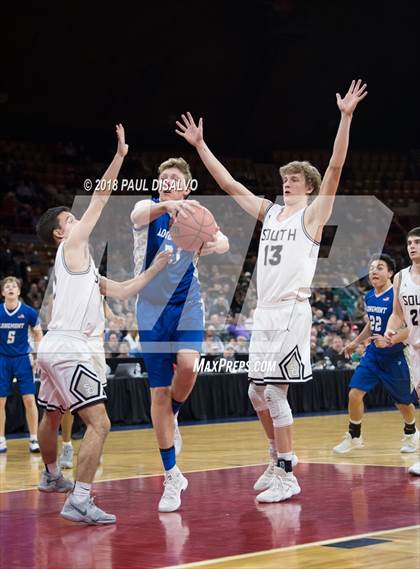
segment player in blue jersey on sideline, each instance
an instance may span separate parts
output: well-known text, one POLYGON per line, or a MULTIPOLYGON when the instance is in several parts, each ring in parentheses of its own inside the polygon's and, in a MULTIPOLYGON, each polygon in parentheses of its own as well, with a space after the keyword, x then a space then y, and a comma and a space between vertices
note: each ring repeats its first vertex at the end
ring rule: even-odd
POLYGON ((12 381, 16 377, 20 393, 23 399, 30 437, 29 446, 30 452, 38 453, 40 451, 37 440, 38 420, 38 412, 35 400, 35 386, 32 367, 29 355, 32 351, 27 333, 31 330, 36 348, 42 338, 42 330, 38 322, 38 314, 33 308, 19 301, 21 289, 19 280, 15 277, 7 276, 1 283, 1 293, 4 298, 4 303, 0 305, 0 453, 6 452, 7 448, 5 436, 5 409, 7 398, 12 393, 12 381))
POLYGON ((413 403, 417 399, 412 393, 409 368, 405 356, 403 342, 409 337, 407 328, 400 329, 392 339, 392 347, 384 337, 389 317, 392 313, 394 293, 391 279, 395 273, 395 262, 389 255, 381 254, 371 260, 369 268, 369 282, 374 287, 365 294, 365 308, 369 321, 359 335, 345 347, 345 354, 349 357, 357 345, 371 338, 371 342, 353 375, 350 383, 349 404, 349 429, 341 443, 334 447, 334 452, 342 454, 364 446, 361 434, 361 426, 364 410, 363 400, 366 393, 370 391, 377 385, 382 383, 400 411, 404 420, 404 433, 401 453, 415 453, 419 443, 419 435, 415 423, 415 408, 413 403))
MULTIPOLYGON (((196 266, 198 255, 177 248, 170 237, 170 226, 175 215, 186 216, 187 212, 193 213, 196 201, 185 200, 190 192, 191 173, 187 162, 181 158, 171 158, 159 165, 159 197, 138 202, 131 215, 131 220, 134 225, 134 255, 136 275, 148 268, 159 251, 172 251, 172 258, 167 267, 148 285, 142 291, 137 302, 138 329, 151 392, 151 412, 153 424, 165 472, 164 492, 159 503, 159 512, 169 512, 177 510, 181 503, 181 492, 187 488, 188 482, 176 465, 176 454, 180 452, 181 440, 176 421, 178 411, 191 392, 197 376, 197 365, 204 336, 204 312, 196 266), (176 360, 176 372, 173 366, 176 360)), ((219 230, 214 237, 214 241, 208 243, 199 254, 224 253, 229 249, 228 240, 219 230)))

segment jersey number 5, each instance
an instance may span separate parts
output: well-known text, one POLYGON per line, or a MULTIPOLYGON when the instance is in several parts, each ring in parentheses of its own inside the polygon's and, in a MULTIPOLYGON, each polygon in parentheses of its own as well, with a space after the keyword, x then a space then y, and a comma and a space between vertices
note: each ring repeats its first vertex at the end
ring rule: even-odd
POLYGON ((281 252, 283 248, 283 245, 266 245, 264 249, 264 265, 270 264, 271 265, 278 265, 281 260, 281 252))
POLYGON ((11 344, 14 343, 15 339, 16 331, 9 331, 8 333, 7 340, 7 344, 11 344))

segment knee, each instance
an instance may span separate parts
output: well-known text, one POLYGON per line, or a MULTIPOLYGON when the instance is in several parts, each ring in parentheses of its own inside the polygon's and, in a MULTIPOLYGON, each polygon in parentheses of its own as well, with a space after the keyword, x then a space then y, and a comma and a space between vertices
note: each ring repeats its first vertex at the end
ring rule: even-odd
POLYGON ((45 411, 43 414, 41 421, 41 425, 44 426, 48 429, 54 430, 58 431, 62 416, 60 412, 54 411, 45 411))
POLYGON ((197 373, 197 364, 194 364, 194 361, 189 361, 181 364, 181 365, 177 364, 177 375, 178 375, 182 378, 191 379, 195 377, 197 373))
POLYGON ((107 414, 105 414, 101 422, 101 430, 105 436, 108 434, 111 428, 111 423, 109 418, 107 414))
POLYGON ((364 400, 363 399, 365 394, 364 392, 354 388, 352 388, 349 393, 349 401, 352 403, 359 403, 364 400))
POLYGON ((151 398, 153 406, 163 407, 167 405, 171 402, 170 388, 168 387, 162 388, 158 387, 152 389, 151 398))
MULTIPOLYGON (((105 413, 99 417, 94 421, 91 424, 91 426, 101 438, 105 438, 109 432, 111 427, 111 423, 107 414, 105 413)), ((88 427, 89 429, 89 424, 88 427)))
POLYGON ((265 399, 264 394, 266 387, 265 385, 257 385, 252 382, 249 385, 248 394, 254 409, 256 412, 260 412, 268 410, 268 405, 265 399))
POLYGON ((281 386, 273 385, 269 385, 265 388, 264 397, 272 419, 274 427, 278 428, 290 426, 293 424, 293 418, 291 409, 287 397, 287 391, 281 386))

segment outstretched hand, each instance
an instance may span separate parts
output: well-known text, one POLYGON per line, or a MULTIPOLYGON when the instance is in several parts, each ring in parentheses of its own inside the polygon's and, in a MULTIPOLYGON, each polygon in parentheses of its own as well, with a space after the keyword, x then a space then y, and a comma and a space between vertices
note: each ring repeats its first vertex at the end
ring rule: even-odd
POLYGON ((368 92, 366 91, 367 85, 366 83, 362 84, 362 80, 360 79, 356 82, 354 79, 352 82, 349 89, 344 98, 341 98, 340 94, 336 92, 337 105, 342 114, 350 116, 352 115, 357 105, 361 101, 367 96, 368 92))
POLYGON ((123 125, 120 123, 116 125, 116 132, 118 140, 118 144, 117 153, 123 158, 127 155, 129 146, 125 143, 125 131, 123 125))
POLYGON ((187 140, 192 146, 196 147, 199 143, 203 141, 203 120, 204 119, 200 118, 197 126, 191 114, 188 111, 186 115, 182 114, 181 116, 183 122, 177 121, 176 122, 178 129, 175 130, 176 133, 187 140))

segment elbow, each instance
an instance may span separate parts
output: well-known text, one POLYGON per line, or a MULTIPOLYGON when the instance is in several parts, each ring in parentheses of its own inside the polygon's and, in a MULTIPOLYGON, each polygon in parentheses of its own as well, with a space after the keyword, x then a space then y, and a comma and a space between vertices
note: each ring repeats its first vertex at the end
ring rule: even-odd
POLYGON ((220 181, 220 188, 227 193, 231 194, 235 193, 236 181, 231 177, 227 177, 220 181))

